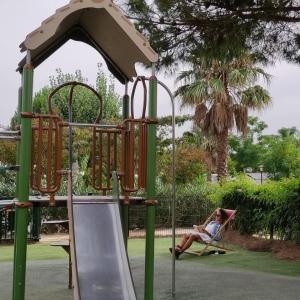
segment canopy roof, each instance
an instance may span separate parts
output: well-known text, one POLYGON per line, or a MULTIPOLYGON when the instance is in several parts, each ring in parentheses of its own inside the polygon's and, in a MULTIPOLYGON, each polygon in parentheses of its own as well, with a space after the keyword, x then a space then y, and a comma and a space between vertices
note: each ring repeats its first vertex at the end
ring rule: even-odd
MULTIPOLYGON (((39 65, 70 39, 83 42, 88 44, 95 48, 104 58, 110 71, 124 84, 136 76, 135 63, 140 62, 149 65, 157 61, 158 57, 157 53, 150 47, 149 43, 142 34, 137 31, 134 26, 121 12, 118 7, 109 0, 72 0, 69 4, 56 10, 55 14, 44 20, 39 28, 28 34, 25 40, 20 46, 22 52, 30 49, 31 55, 31 62, 34 68, 39 65)), ((21 72, 26 60, 24 59, 19 63, 18 70, 21 72)))

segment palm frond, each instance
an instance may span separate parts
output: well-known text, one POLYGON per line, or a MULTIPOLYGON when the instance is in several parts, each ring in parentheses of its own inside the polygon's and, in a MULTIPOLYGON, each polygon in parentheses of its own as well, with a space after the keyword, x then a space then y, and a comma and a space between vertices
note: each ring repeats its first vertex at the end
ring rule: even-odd
POLYGON ((194 69, 190 69, 192 70, 183 71, 179 74, 175 80, 175 83, 179 83, 180 81, 184 81, 185 83, 192 82, 195 76, 195 74, 194 76, 195 72, 194 69))
POLYGON ((206 81, 205 80, 201 80, 191 84, 185 85, 178 88, 175 93, 176 96, 180 96, 181 100, 181 107, 190 106, 192 107, 199 104, 207 101, 211 98, 208 92, 208 86, 206 81))
POLYGON ((247 125, 248 121, 248 110, 246 106, 236 104, 236 105, 233 106, 233 110, 234 114, 235 122, 237 130, 243 134, 243 136, 245 136, 247 135, 248 127, 247 125))
POLYGON ((211 124, 210 127, 210 132, 213 134, 219 134, 225 130, 231 129, 233 126, 233 112, 231 106, 228 105, 221 102, 218 102, 213 105, 210 110, 211 112, 210 116, 210 120, 209 120, 211 124))
POLYGON ((260 111, 271 105, 272 100, 270 95, 268 91, 262 87, 260 86, 256 85, 254 86, 249 88, 241 93, 241 104, 251 109, 260 111))
POLYGON ((218 78, 212 78, 209 80, 207 80, 209 91, 209 93, 214 94, 223 94, 225 92, 225 88, 224 84, 222 80, 218 78))

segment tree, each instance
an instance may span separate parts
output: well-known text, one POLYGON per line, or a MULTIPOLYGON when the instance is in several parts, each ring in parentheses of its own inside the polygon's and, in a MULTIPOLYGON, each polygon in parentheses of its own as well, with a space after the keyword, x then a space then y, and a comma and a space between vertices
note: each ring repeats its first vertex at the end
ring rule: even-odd
POLYGON ((15 142, 2 140, 1 142, 0 140, 0 164, 9 165, 15 165, 16 161, 16 146, 15 142))
POLYGON ((272 60, 278 55, 294 62, 300 62, 299 48, 300 38, 296 24, 300 19, 300 9, 299 2, 295 0, 217 0, 184 0, 180 1, 170 0, 132 0, 124 1, 118 0, 117 3, 121 4, 124 10, 128 13, 128 17, 135 21, 136 27, 148 37, 152 46, 160 55, 160 65, 172 67, 179 62, 189 60, 191 56, 199 57, 204 56, 233 58, 240 55, 240 51, 247 49, 258 54, 262 60, 272 60))
POLYGON ((207 135, 215 137, 217 141, 217 172, 219 179, 227 176, 228 137, 230 131, 235 125, 237 129, 245 135, 247 132, 248 109, 252 109, 261 110, 271 103, 271 99, 267 91, 260 86, 255 84, 260 75, 268 80, 269 76, 260 68, 255 65, 254 57, 245 52, 242 56, 227 62, 211 59, 202 58, 193 60, 193 69, 184 72, 178 77, 178 81, 183 83, 175 93, 181 97, 182 106, 189 106, 195 108, 195 122, 201 127, 207 135))
MULTIPOLYGON (((176 183, 193 183, 208 172, 210 167, 210 161, 207 152, 201 146, 202 137, 199 131, 194 131, 192 132, 185 132, 179 137, 175 138, 176 148, 175 158, 176 160, 176 183)), ((164 183, 170 183, 172 178, 170 176, 172 165, 172 151, 171 126, 171 116, 159 118, 158 123, 157 150, 158 159, 157 160, 157 173, 160 180, 164 183)), ((190 115, 186 115, 182 116, 176 116, 175 121, 176 126, 179 127, 183 125, 188 121, 192 121, 193 117, 190 115)))
POLYGON ((249 167, 254 170, 258 170, 260 165, 263 165, 262 157, 263 151, 262 147, 260 143, 258 143, 262 138, 262 133, 265 128, 267 128, 267 124, 256 117, 248 117, 248 132, 246 137, 242 137, 239 135, 231 135, 229 140, 230 152, 230 156, 234 164, 236 172, 243 172, 245 168, 249 167))
POLYGON ((299 134, 295 127, 290 128, 283 128, 278 131, 280 135, 263 136, 261 141, 262 149, 262 159, 265 171, 269 173, 273 179, 279 179, 283 177, 298 176, 300 175, 300 143, 299 134), (291 134, 286 134, 288 132, 291 134))
MULTIPOLYGON (((200 177, 206 173, 206 166, 205 168, 206 160, 206 152, 201 149, 190 144, 182 144, 177 147, 176 152, 176 183, 180 184, 184 184, 190 182, 194 182, 200 177)), ((170 174, 170 169, 168 173, 170 174)))
MULTIPOLYGON (((80 86, 77 86, 73 95, 72 112, 74 122, 85 123, 95 123, 100 107, 99 99, 90 91, 84 87, 80 86)), ((107 120, 113 121, 114 120, 120 120, 120 111, 121 107, 120 96, 117 95, 114 88, 114 83, 110 77, 110 83, 101 69, 101 63, 98 66, 98 71, 96 81, 96 91, 102 96, 104 112, 103 110, 103 116, 107 120)), ((56 76, 50 76, 50 86, 46 86, 37 92, 34 98, 33 105, 33 112, 45 114, 48 113, 48 104, 47 99, 50 92, 59 86, 67 82, 75 81, 83 83, 87 83, 87 79, 83 77, 80 70, 75 71, 75 74, 63 73, 59 68, 55 71, 57 72, 56 76)), ((60 115, 64 120, 68 120, 68 109, 69 87, 61 89, 57 94, 54 95, 51 103, 54 111, 60 115)))

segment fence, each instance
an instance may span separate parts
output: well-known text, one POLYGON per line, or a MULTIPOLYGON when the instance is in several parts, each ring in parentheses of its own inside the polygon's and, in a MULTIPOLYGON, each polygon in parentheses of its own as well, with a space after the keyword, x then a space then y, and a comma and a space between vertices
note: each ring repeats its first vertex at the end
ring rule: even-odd
MULTIPOLYGON (((176 201, 176 234, 180 235, 191 230, 193 224, 202 224, 214 209, 211 203, 204 198, 186 195, 183 197, 178 197, 176 201)), ((31 240, 39 240, 39 235, 41 223, 41 219, 54 220, 65 220, 67 217, 67 208, 53 208, 33 208, 30 210, 28 227, 28 238, 31 240)), ((172 235, 172 216, 171 212, 172 204, 172 197, 164 196, 162 197, 158 197, 158 204, 156 208, 155 234, 157 237, 170 236, 172 235)), ((132 206, 129 207, 129 237, 145 237, 146 206, 142 205, 132 206)), ((0 213, 1 226, 0 227, 0 241, 12 241, 14 238, 14 210, 8 210, 0 213)))
MULTIPOLYGON (((211 203, 205 199, 201 199, 187 196, 188 197, 177 199, 175 212, 176 216, 176 234, 179 235, 191 230, 193 224, 200 224, 204 222, 214 209, 211 203)), ((157 199, 159 202, 156 208, 155 237, 172 236, 172 216, 171 211, 172 205, 172 201, 171 197, 161 197, 157 199)), ((129 238, 138 237, 145 237, 146 206, 130 206, 129 213, 129 238)))
MULTIPOLYGON (((8 210, 1 211, 0 214, 0 243, 10 243, 14 241, 14 237, 15 229, 14 231, 15 215, 15 210, 13 209, 6 209, 8 210)), ((28 239, 31 240, 38 241, 40 238, 39 232, 40 230, 40 210, 36 208, 32 208, 30 211, 29 215, 28 230, 28 239)))

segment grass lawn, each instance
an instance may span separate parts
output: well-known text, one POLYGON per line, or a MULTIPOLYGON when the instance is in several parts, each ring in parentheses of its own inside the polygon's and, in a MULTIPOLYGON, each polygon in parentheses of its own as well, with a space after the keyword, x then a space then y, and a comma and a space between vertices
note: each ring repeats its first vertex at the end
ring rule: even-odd
MULTIPOLYGON (((248 251, 235 247, 236 251, 234 252, 228 252, 224 255, 213 255, 200 257, 184 254, 180 257, 179 263, 202 263, 213 266, 236 268, 291 276, 300 276, 300 263, 292 261, 274 259, 270 253, 248 251)), ((42 243, 28 245, 27 256, 29 260, 40 260, 63 259, 67 259, 67 255, 61 247, 51 247, 50 244, 42 243)), ((168 249, 171 245, 171 238, 157 238, 155 241, 155 256, 170 257, 170 254, 168 249)), ((130 239, 128 243, 128 248, 129 256, 144 256, 145 239, 130 239)), ((13 260, 13 246, 2 245, 4 246, 0 246, 0 262, 13 260)), ((201 245, 197 245, 192 247, 200 249, 201 245)))
MULTIPOLYGON (((238 268, 243 269, 276 274, 300 277, 300 262, 298 262, 287 260, 281 260, 273 258, 271 253, 261 252, 256 252, 244 250, 239 247, 230 245, 232 246, 229 247, 237 250, 233 252, 228 252, 224 255, 210 255, 199 257, 186 254, 181 255, 178 263, 183 263, 187 262, 192 263, 202 263, 213 266, 222 267, 238 268)), ((169 257, 171 256, 168 249, 171 247, 171 238, 157 238, 155 241, 155 256, 164 256, 169 257)), ((129 239, 128 250, 130 256, 137 256, 144 255, 145 239, 129 239)), ((190 249, 201 249, 202 245, 197 244, 190 249)))
MULTIPOLYGON (((41 260, 62 259, 67 258, 67 255, 65 251, 60 247, 54 247, 50 246, 50 243, 37 243, 33 244, 29 244, 27 248, 27 259, 30 260, 41 260)), ((13 259, 13 246, 4 245, 0 245, 0 262, 5 261, 12 261, 13 259)))

